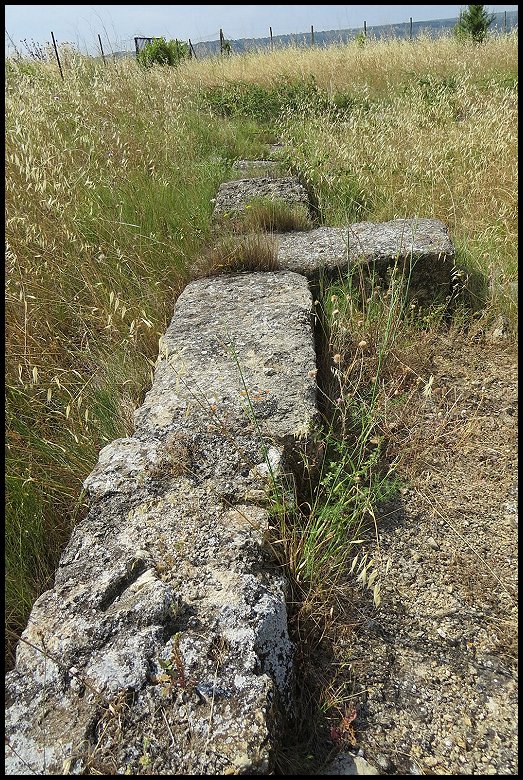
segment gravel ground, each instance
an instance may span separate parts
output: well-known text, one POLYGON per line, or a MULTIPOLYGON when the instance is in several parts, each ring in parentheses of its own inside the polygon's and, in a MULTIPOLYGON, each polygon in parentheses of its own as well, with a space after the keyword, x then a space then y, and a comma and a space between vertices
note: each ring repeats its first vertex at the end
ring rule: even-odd
POLYGON ((431 392, 422 395, 410 428, 397 435, 393 447, 411 447, 415 441, 418 456, 401 499, 378 523, 378 542, 366 546, 370 554, 392 563, 381 581, 381 606, 376 612, 369 593, 358 606, 362 624, 346 641, 342 657, 350 659, 358 703, 355 724, 357 743, 351 748, 383 774, 517 774, 517 469, 517 353, 503 338, 493 343, 483 337, 479 343, 459 343, 449 338, 433 357, 431 392))

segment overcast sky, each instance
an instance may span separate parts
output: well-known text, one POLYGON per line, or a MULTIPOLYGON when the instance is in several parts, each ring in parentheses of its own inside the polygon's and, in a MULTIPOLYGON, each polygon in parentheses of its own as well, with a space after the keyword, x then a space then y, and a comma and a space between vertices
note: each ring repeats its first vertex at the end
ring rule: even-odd
MULTIPOLYGON (((41 44, 51 40, 51 30, 58 43, 71 42, 83 52, 96 53, 98 33, 110 51, 134 49, 133 36, 153 36, 193 41, 216 40, 222 27, 226 39, 269 37, 269 26, 275 35, 309 32, 312 24, 316 31, 362 27, 365 20, 368 26, 400 22, 417 21, 457 17, 463 5, 5 5, 5 30, 23 53, 23 47, 19 45, 23 39, 41 44)), ((488 9, 493 12, 516 10, 518 5, 489 5, 488 9)), ((6 34, 6 46, 8 53, 11 47, 6 34)))

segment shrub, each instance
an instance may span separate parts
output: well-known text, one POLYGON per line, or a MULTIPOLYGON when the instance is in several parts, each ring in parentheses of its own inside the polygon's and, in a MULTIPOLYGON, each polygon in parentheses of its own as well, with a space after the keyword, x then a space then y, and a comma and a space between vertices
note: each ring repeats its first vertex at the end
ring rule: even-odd
POLYGON ((189 47, 187 43, 176 40, 167 41, 162 37, 155 39, 149 43, 138 53, 137 60, 139 64, 146 68, 155 65, 167 65, 176 66, 181 60, 189 57, 189 47))
POLYGON ((366 43, 366 35, 362 32, 361 31, 356 35, 355 40, 356 43, 359 48, 364 48, 364 47, 366 43))

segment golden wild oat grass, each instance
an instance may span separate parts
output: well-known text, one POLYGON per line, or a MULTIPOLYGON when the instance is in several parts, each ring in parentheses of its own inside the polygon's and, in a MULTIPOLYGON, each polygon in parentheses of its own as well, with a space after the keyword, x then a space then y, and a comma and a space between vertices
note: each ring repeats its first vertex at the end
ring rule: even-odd
POLYGON ((428 37, 420 37, 413 41, 394 39, 368 42, 365 47, 341 44, 325 48, 311 48, 291 46, 270 52, 253 52, 236 56, 184 62, 175 77, 186 86, 211 87, 238 81, 266 86, 283 80, 308 79, 314 75, 317 85, 332 92, 349 92, 372 97, 384 97, 418 74, 431 74, 436 80, 468 74, 474 79, 480 80, 502 73, 514 74, 517 55, 517 36, 491 36, 478 52, 478 46, 458 44, 452 37, 442 37, 435 40, 428 37))
POLYGON ((226 174, 221 157, 237 156, 243 133, 196 111, 189 96, 182 94, 166 69, 144 73, 131 61, 105 68, 78 56, 65 59, 63 83, 52 63, 9 63, 6 72, 6 400, 7 434, 6 467, 6 609, 8 627, 20 630, 36 597, 48 584, 61 549, 81 508, 81 484, 96 462, 101 446, 132 431, 134 409, 141 403, 157 353, 158 339, 169 321, 174 301, 190 275, 190 263, 209 233, 212 199, 226 174))
POLYGON ((22 630, 35 597, 47 586, 72 524, 82 511, 81 483, 95 464, 101 446, 132 431, 132 415, 147 389, 160 335, 165 331, 177 293, 198 270, 198 261, 211 236, 211 200, 230 171, 224 159, 267 156, 262 141, 267 129, 247 119, 220 117, 203 99, 203 91, 240 82, 264 87, 310 79, 331 97, 342 94, 351 109, 315 115, 304 108, 278 117, 270 129, 286 143, 285 157, 315 191, 326 224, 338 225, 359 219, 379 220, 416 214, 446 221, 465 261, 488 277, 495 307, 515 318, 517 36, 494 37, 481 47, 458 45, 451 39, 377 42, 320 49, 294 49, 181 63, 180 67, 140 70, 133 60, 103 65, 69 52, 64 62, 63 82, 53 62, 7 63, 6 81, 6 625, 11 630, 22 630))

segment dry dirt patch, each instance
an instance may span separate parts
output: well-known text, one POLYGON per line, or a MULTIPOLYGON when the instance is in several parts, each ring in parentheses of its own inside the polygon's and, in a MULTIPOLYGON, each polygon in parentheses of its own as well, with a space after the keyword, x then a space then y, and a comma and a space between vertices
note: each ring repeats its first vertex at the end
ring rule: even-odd
POLYGON ((385 774, 517 774, 517 476, 517 350, 513 344, 479 335, 475 341, 455 334, 443 337, 434 344, 429 375, 397 429, 391 416, 391 454, 400 456, 398 471, 408 481, 401 500, 378 523, 378 539, 367 547, 371 554, 391 559, 391 568, 382 583, 382 601, 379 611, 359 600, 359 628, 337 646, 336 656, 350 662, 355 684, 358 716, 354 724, 358 742, 350 748, 363 750, 365 757, 385 774))

